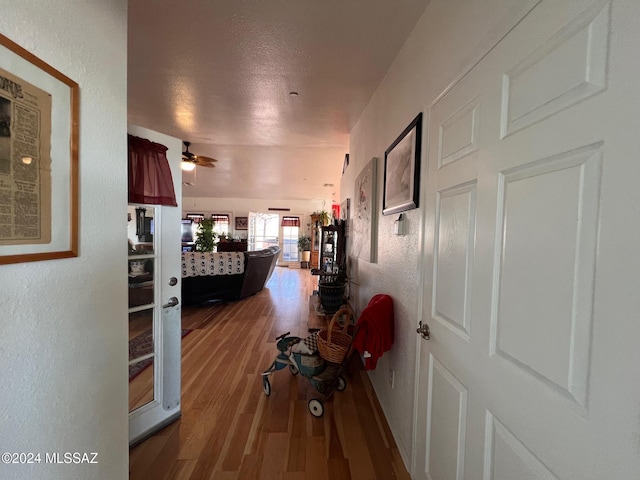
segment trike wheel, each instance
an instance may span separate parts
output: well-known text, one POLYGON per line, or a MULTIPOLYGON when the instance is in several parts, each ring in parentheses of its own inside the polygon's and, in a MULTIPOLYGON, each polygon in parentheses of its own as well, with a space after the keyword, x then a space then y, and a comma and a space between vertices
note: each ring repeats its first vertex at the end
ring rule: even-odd
POLYGON ((271 387, 270 382, 267 376, 264 376, 263 379, 263 388, 266 396, 269 396, 271 392, 271 387))
POLYGON ((346 389, 347 385, 347 383, 343 376, 338 376, 337 382, 338 381, 336 389, 340 392, 344 391, 346 389))
POLYGON ((322 417, 322 416, 324 412, 324 407, 322 401, 317 399, 311 399, 308 403, 308 407, 311 414, 315 417, 322 417))
POLYGON ((289 365, 290 373, 295 376, 296 375, 299 373, 299 370, 297 366, 295 365, 289 365))

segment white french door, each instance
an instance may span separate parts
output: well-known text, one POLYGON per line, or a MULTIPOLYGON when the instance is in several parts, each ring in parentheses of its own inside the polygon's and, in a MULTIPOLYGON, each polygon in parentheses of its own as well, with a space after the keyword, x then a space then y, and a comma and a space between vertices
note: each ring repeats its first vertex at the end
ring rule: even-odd
POLYGON ((298 249, 299 227, 295 226, 280 226, 280 238, 282 239, 280 247, 281 248, 280 257, 280 265, 300 266, 300 253, 298 249))
MULTIPOLYGON (((180 417, 181 313, 180 299, 181 277, 180 253, 181 249, 181 208, 152 205, 129 205, 128 212, 131 219, 128 224, 129 250, 128 272, 129 304, 129 443, 135 444, 180 417)), ((181 141, 149 130, 130 126, 129 133, 168 146, 167 156, 171 168, 177 200, 181 204, 181 173, 180 169, 181 141)))
POLYGON ((249 242, 249 250, 260 250, 279 245, 279 233, 280 225, 279 220, 280 218, 278 214, 272 214, 249 212, 249 230, 248 234, 249 242))
POLYGON ((282 221, 280 223, 280 231, 279 236, 281 240, 280 245, 281 250, 280 254, 279 265, 300 268, 301 254, 298 248, 298 241, 300 233, 300 219, 305 217, 302 215, 287 215, 282 217, 282 221))
POLYGON ((627 0, 546 0, 541 2, 468 73, 441 95, 428 111, 425 225, 434 225, 425 241, 426 258, 422 321, 430 326, 430 340, 420 338, 413 475, 419 480, 522 480, 526 479, 635 480, 640 478, 640 455, 638 447, 640 339, 640 271, 638 206, 640 201, 637 129, 640 124, 640 64, 637 60, 640 2, 627 0))

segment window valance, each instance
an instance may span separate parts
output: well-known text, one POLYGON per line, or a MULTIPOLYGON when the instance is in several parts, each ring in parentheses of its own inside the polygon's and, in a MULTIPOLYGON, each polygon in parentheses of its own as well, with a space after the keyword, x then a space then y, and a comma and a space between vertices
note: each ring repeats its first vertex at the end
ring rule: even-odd
POLYGON ((230 216, 227 214, 212 214, 211 217, 214 221, 216 224, 221 225, 226 224, 227 226, 230 222, 230 216))
POLYGON ((167 147, 143 138, 128 135, 128 173, 129 203, 149 204, 171 206, 177 206, 171 171, 166 155, 167 147))
POLYGON ((283 216, 281 226, 298 227, 300 227, 300 221, 299 217, 287 216, 283 216))

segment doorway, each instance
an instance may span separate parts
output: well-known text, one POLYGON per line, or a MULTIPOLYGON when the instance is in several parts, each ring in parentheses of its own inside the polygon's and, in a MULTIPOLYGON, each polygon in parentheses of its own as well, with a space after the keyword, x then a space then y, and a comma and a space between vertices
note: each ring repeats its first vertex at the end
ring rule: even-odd
POLYGON ((282 264, 292 267, 300 267, 301 255, 298 248, 298 240, 300 232, 300 216, 287 215, 282 217, 280 231, 281 239, 282 237, 280 258, 282 264))
POLYGON ((300 266, 300 253, 298 250, 298 240, 300 229, 300 215, 291 215, 281 216, 277 214, 249 212, 248 239, 248 250, 260 250, 274 246, 279 246, 281 250, 278 259, 278 266, 300 266))

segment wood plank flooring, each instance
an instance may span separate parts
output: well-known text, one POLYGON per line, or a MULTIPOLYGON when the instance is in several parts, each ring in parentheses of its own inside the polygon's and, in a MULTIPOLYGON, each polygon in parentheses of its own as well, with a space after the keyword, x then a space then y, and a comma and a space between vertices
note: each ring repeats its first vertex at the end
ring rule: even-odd
POLYGON ((217 480, 369 480, 410 479, 405 468, 371 385, 358 357, 354 357, 346 376, 347 388, 326 400, 323 418, 312 417, 307 406, 308 399, 321 397, 305 377, 291 375, 288 369, 279 370, 271 376, 272 394, 268 397, 264 394, 260 373, 269 367, 277 353, 275 337, 289 331, 292 335, 307 336, 308 301, 316 280, 307 271, 277 267, 267 288, 256 295, 238 302, 183 308, 182 327, 194 330, 183 339, 182 382, 182 418, 130 450, 130 480, 164 479, 217 480))

